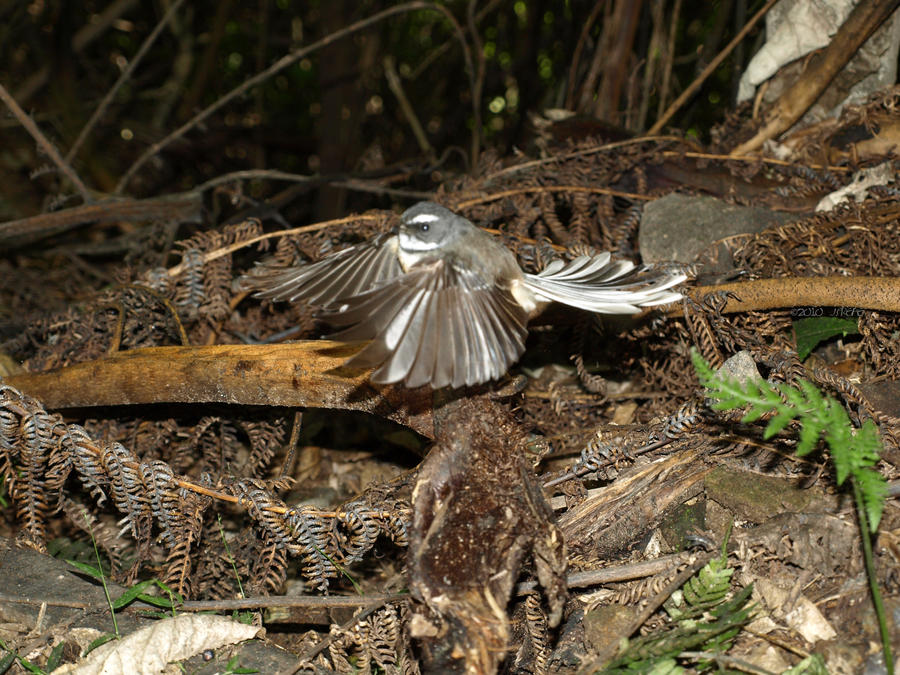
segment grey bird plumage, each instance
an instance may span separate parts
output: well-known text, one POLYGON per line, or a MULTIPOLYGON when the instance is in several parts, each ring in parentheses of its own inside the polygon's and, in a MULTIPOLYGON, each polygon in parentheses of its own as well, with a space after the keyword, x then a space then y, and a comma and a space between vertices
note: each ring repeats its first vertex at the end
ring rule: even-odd
POLYGON ((261 264, 243 279, 245 287, 256 290, 256 296, 273 300, 306 301, 320 309, 319 315, 340 330, 333 338, 346 341, 370 340, 346 365, 375 368, 371 378, 376 383, 402 382, 407 386, 457 387, 485 382, 502 376, 524 351, 528 320, 553 301, 597 313, 625 314, 678 300, 682 296, 671 289, 686 278, 676 271, 652 275, 628 261, 612 260, 609 253, 578 257, 572 261, 554 260, 539 274, 523 273, 510 250, 468 220, 433 202, 421 202, 403 212, 399 228, 305 266, 274 269, 261 264))

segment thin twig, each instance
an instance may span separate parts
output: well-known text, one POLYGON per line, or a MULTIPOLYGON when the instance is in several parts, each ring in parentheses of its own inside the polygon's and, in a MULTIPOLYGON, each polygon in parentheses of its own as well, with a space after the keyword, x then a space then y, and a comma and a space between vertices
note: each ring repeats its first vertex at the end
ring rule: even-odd
POLYGON ((401 110, 409 125, 423 154, 428 158, 429 162, 433 163, 436 159, 434 148, 430 144, 416 113, 404 91, 395 64, 394 58, 388 54, 383 60, 385 75, 390 89, 399 103, 401 110))
POLYGON ((595 194, 605 194, 635 200, 653 200, 655 197, 600 187, 592 187, 565 185, 555 186, 527 186, 506 190, 459 202, 455 206, 459 209, 500 199, 521 194, 567 192, 577 192, 595 194))
POLYGON ((201 184, 195 189, 200 192, 204 192, 219 186, 244 180, 275 180, 296 183, 307 183, 320 181, 324 177, 293 173, 274 169, 249 169, 232 172, 217 176, 201 184))
POLYGON ((220 185, 231 183, 242 180, 276 180, 297 183, 308 183, 316 185, 326 185, 341 187, 351 190, 381 194, 385 194, 416 199, 430 199, 434 193, 428 192, 390 188, 374 181, 353 177, 346 174, 322 175, 317 176, 294 173, 271 169, 249 169, 227 173, 208 180, 196 188, 196 192, 204 192, 220 185))
MULTIPOLYGON (((581 467, 574 471, 570 469, 561 475, 554 478, 544 483, 542 487, 546 489, 550 488, 567 481, 612 465, 617 461, 617 458, 610 458, 590 468, 585 467, 581 467)), ((675 440, 671 438, 663 438, 629 453, 630 456, 635 457, 655 450, 670 444, 675 440)), ((551 499, 551 508, 561 508, 565 505, 564 501, 559 503, 559 506, 551 499)))
MULTIPOLYGON (((320 222, 305 226, 263 234, 253 238, 237 242, 226 247, 207 252, 203 257, 203 264, 230 254, 235 251, 267 239, 321 230, 334 225, 357 221, 378 221, 381 216, 362 214, 338 219, 320 222)), ((167 270, 169 277, 175 277, 182 273, 185 266, 183 262, 167 270)))
POLYGON ((0 247, 33 242, 45 237, 72 229, 90 223, 106 223, 116 221, 157 221, 182 223, 186 222, 197 223, 201 221, 202 197, 198 191, 169 194, 160 198, 137 199, 107 199, 0 224, 0 247))
MULTIPOLYGON (((666 135, 654 136, 647 135, 639 137, 592 147, 562 155, 547 157, 510 166, 486 176, 484 180, 485 185, 501 176, 534 168, 547 164, 557 163, 577 157, 581 157, 604 152, 609 152, 627 146, 648 142, 674 142, 685 143, 685 139, 677 136, 666 135)), ((796 162, 766 157, 733 156, 726 154, 720 154, 686 151, 662 151, 663 156, 676 158, 685 157, 733 162, 758 162, 780 166, 795 166, 796 162)), ((807 168, 819 170, 828 170, 834 172, 852 172, 853 168, 830 165, 816 164, 807 164, 807 168)))
MULTIPOLYGON (((569 573, 566 577, 566 588, 583 588, 603 584, 623 582, 652 576, 675 569, 681 565, 690 563, 694 558, 696 554, 688 552, 682 552, 662 556, 658 558, 597 569, 569 573)), ((515 595, 524 595, 537 589, 538 581, 532 580, 517 584, 515 588, 515 595)))
POLYGON ((305 669, 304 664, 314 658, 332 643, 338 635, 347 631, 357 623, 365 619, 371 614, 390 601, 376 601, 367 606, 357 615, 339 627, 339 632, 331 634, 318 643, 316 646, 306 652, 301 658, 301 665, 292 673, 297 673, 305 669))
POLYGON ((453 26, 459 37, 468 67, 471 71, 471 57, 460 26, 451 13, 443 6, 430 2, 417 0, 386 9, 367 18, 356 22, 319 40, 308 46, 285 55, 265 70, 248 79, 189 120, 180 127, 147 149, 124 174, 116 186, 114 193, 121 194, 135 174, 150 158, 231 101, 306 56, 340 39, 394 15, 419 10, 427 10, 436 11, 444 15, 453 26))
MULTIPOLYGON (((185 480, 179 479, 175 479, 175 483, 179 488, 214 498, 220 501, 241 505, 242 503, 242 497, 234 495, 210 488, 200 484, 185 480)), ((292 507, 267 505, 259 508, 262 511, 284 515, 288 513, 292 507)), ((342 511, 326 511, 320 510, 316 512, 316 516, 324 518, 337 518, 341 515, 342 511)), ((395 512, 383 511, 385 512, 373 512, 373 517, 386 518, 392 516, 395 512)), ((177 499, 177 495, 171 494, 172 497, 177 499)))
POLYGON ((567 91, 565 101, 565 107, 568 111, 573 109, 574 99, 575 82, 577 77, 577 70, 583 49, 591 28, 594 24, 599 13, 606 1, 607 0, 598 0, 595 4, 584 25, 575 48, 569 70, 568 76, 567 91))
POLYGON ((552 156, 536 160, 525 162, 504 168, 485 177, 483 184, 488 185, 495 179, 500 176, 533 168, 550 163, 558 163, 568 159, 604 152, 608 152, 623 147, 649 142, 673 142, 684 143, 686 139, 676 136, 652 136, 646 135, 641 137, 629 139, 592 147, 562 155, 552 156))
POLYGON ((62 607, 80 609, 89 609, 98 605, 95 603, 66 599, 31 598, 27 596, 19 596, 15 594, 5 593, 0 592, 0 603, 7 603, 20 604, 34 606, 39 606, 43 605, 55 607, 62 607))
POLYGON ((678 110, 693 96, 706 80, 763 17, 778 0, 767 0, 766 4, 756 13, 744 27, 732 40, 706 67, 674 102, 668 108, 649 130, 647 135, 653 135, 658 133, 678 110))
POLYGON ((473 115, 474 116, 472 129, 470 166, 474 169, 477 164, 480 150, 481 128, 482 119, 481 112, 481 104, 485 70, 485 58, 481 40, 477 30, 477 25, 475 15, 475 7, 478 0, 469 0, 467 8, 467 24, 471 35, 478 66, 472 81, 473 115))
POLYGON ((408 598, 409 594, 368 594, 353 596, 321 596, 299 595, 264 596, 202 601, 186 601, 177 607, 178 610, 191 611, 231 611, 235 610, 280 607, 323 608, 342 608, 364 606, 376 603, 383 604, 408 598))
POLYGON ((668 96, 672 70, 674 61, 674 56, 677 28, 677 24, 681 8, 681 0, 675 0, 672 15, 662 72, 662 81, 660 87, 657 117, 662 119, 666 97, 668 96))
POLYGON ((296 411, 294 416, 291 435, 287 446, 287 450, 280 474, 280 478, 292 477, 296 455, 296 451, 302 426, 303 411, 296 411))
POLYGON ((663 26, 664 19, 663 15, 665 7, 663 2, 651 4, 651 21, 653 27, 647 49, 647 55, 644 60, 646 64, 641 83, 641 93, 637 116, 632 126, 627 127, 642 132, 646 127, 652 89, 656 86, 657 70, 664 67, 661 63, 661 59, 659 55, 663 53, 666 38, 664 36, 666 32, 663 26))
MULTIPOLYGON (((415 66, 414 70, 405 78, 411 81, 414 81, 447 51, 452 43, 452 40, 447 40, 433 50, 415 66)), ((500 4, 501 0, 492 0, 476 14, 476 22, 480 23, 483 18, 500 4)))
POLYGON ((692 564, 671 580, 669 584, 645 602, 643 610, 633 619, 630 630, 625 635, 629 636, 639 629, 659 608, 672 593, 683 585, 715 557, 720 554, 716 552, 708 552, 699 555, 692 564))
POLYGON ((59 153, 55 147, 40 130, 30 117, 18 104, 9 92, 0 83, 0 99, 5 103, 12 113, 59 169, 70 181, 86 203, 93 201, 88 189, 67 162, 59 153))
MULTIPOLYGON (((252 238, 233 243, 225 247, 206 252, 203 256, 204 264, 264 240, 286 236, 317 231, 336 225, 357 221, 378 221, 382 216, 362 214, 312 224, 295 228, 262 234, 252 238)), ((513 195, 540 192, 583 192, 597 194, 605 194, 639 200, 653 199, 644 195, 630 193, 599 187, 565 186, 532 186, 508 190, 463 201, 456 204, 456 208, 460 209, 479 204, 485 203, 513 195)), ((176 277, 184 271, 184 262, 167 269, 169 277, 176 277)), ((246 171, 237 174, 281 173, 275 172, 246 171)), ((284 174, 284 179, 290 179, 291 174, 284 174)), ((205 183, 201 190, 209 185, 205 183)))
POLYGON ((427 192, 386 187, 382 185, 374 184, 370 182, 357 179, 350 179, 341 181, 329 181, 329 185, 344 188, 353 191, 362 192, 406 198, 422 200, 423 199, 430 199, 434 196, 432 192, 427 192))
MULTIPOLYGON (((410 595, 399 593, 385 593, 349 596, 322 596, 300 595, 262 596, 202 601, 187 601, 177 606, 180 611, 224 611, 276 607, 336 608, 363 606, 376 603, 384 603, 408 599, 410 595)), ((598 569, 569 573, 566 578, 567 588, 582 588, 607 583, 627 581, 652 576, 689 562, 694 554, 682 552, 643 561, 598 569)), ((95 607, 97 603, 60 598, 33 598, 7 593, 0 593, 0 602, 38 606, 43 605, 87 609, 95 607)), ((537 588, 538 581, 526 581, 518 584, 515 588, 516 595, 523 595, 537 588)))
MULTIPOLYGON (((733 162, 741 161, 748 162, 756 162, 780 166, 785 166, 798 167, 797 162, 768 157, 746 156, 735 156, 724 154, 693 152, 662 151, 663 157, 682 157, 733 162)), ((822 164, 803 164, 805 168, 820 170, 826 170, 831 172, 846 173, 856 171, 853 167, 822 164)))
POLYGON ((128 81, 136 68, 170 19, 181 6, 185 0, 175 0, 163 17, 154 28, 152 32, 145 40, 120 76, 101 102, 82 130, 66 156, 66 161, 71 163, 84 141, 108 108, 116 94, 124 83, 128 81))

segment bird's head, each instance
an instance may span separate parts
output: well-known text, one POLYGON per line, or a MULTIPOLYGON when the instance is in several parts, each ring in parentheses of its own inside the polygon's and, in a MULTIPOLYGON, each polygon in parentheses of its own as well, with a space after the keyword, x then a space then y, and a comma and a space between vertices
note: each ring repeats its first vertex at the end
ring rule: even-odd
POLYGON ((400 249, 407 252, 423 253, 444 247, 456 240, 470 228, 474 227, 468 220, 433 202, 421 202, 406 210, 401 216, 401 222, 398 235, 400 249))

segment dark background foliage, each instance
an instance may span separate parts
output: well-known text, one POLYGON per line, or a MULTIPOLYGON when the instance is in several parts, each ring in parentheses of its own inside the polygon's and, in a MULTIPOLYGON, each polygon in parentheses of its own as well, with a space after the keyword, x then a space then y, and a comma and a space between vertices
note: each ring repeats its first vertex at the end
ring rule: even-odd
MULTIPOLYGON (((333 178, 376 177, 422 190, 432 189, 449 174, 472 168, 473 96, 480 96, 481 149, 494 149, 500 156, 531 148, 536 134, 532 118, 548 108, 566 108, 577 113, 555 136, 644 131, 745 22, 751 9, 743 2, 603 2, 520 0, 442 4, 446 15, 433 7, 398 13, 309 54, 226 105, 163 149, 123 189, 134 197, 183 191, 230 171, 265 168, 333 178), (394 73, 429 147, 419 143, 389 77, 394 73), (471 70, 448 14, 454 17, 471 57, 471 70)), ((145 149, 280 57, 399 3, 380 2, 260 0, 251 3, 187 1, 176 12, 71 161, 88 186, 102 193, 113 192, 124 172, 145 149)), ((65 155, 96 108, 172 2, 34 0, 0 5, 0 79, 65 155)), ((6 176, 0 218, 9 220, 67 204, 52 171, 34 178, 31 167, 42 165, 31 139, 14 120, 7 120, 0 163, 6 176)), ((355 210, 393 205, 396 197, 317 183, 299 187, 282 212, 290 220, 334 217, 355 210)), ((738 49, 689 106, 682 108, 671 125, 703 135, 730 105, 735 79, 748 51, 738 49)), ((260 181, 249 184, 241 200, 269 198, 284 185, 260 181)))

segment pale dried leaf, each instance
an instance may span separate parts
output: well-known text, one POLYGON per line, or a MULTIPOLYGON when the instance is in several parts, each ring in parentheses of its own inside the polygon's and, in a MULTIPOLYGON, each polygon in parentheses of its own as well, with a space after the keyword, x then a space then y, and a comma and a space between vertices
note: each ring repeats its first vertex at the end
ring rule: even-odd
POLYGON ((785 617, 787 624, 799 633, 807 642, 814 644, 823 640, 832 640, 837 637, 837 633, 815 604, 805 596, 801 596, 797 601, 795 606, 785 617))
POLYGON ((182 660, 207 649, 214 649, 255 637, 261 629, 236 622, 223 616, 183 614, 179 616, 158 621, 119 640, 110 642, 96 649, 78 664, 70 664, 54 671, 71 675, 111 675, 117 673, 130 673, 136 675, 156 675, 162 671, 168 662, 182 660))

